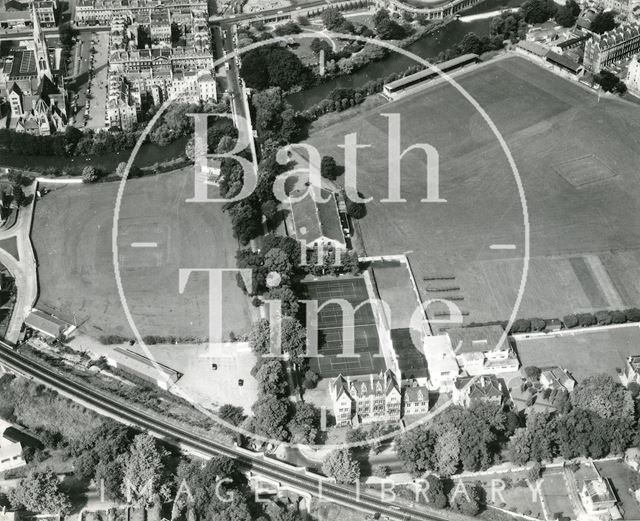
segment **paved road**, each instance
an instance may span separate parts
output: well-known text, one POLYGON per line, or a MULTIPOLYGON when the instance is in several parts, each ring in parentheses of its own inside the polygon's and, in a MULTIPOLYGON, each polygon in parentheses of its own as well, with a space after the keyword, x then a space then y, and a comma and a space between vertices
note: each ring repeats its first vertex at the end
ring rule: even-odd
POLYGON ((34 183, 24 193, 33 196, 29 205, 19 209, 17 221, 10 229, 0 231, 0 240, 15 237, 18 251, 19 259, 0 248, 0 261, 9 271, 14 278, 17 291, 16 301, 6 336, 7 340, 14 343, 18 340, 23 322, 35 303, 38 295, 37 274, 37 268, 34 251, 30 239, 30 234, 35 204, 35 191, 38 184, 34 183))

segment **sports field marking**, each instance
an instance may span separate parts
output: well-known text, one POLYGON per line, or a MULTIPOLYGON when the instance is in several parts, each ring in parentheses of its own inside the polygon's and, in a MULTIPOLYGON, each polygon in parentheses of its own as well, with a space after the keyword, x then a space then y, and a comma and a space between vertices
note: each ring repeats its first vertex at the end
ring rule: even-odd
POLYGON ((132 248, 155 248, 158 246, 157 242, 134 242, 130 244, 132 248))
POLYGON ((493 244, 489 246, 490 249, 495 250, 516 250, 517 248, 515 244, 493 244))

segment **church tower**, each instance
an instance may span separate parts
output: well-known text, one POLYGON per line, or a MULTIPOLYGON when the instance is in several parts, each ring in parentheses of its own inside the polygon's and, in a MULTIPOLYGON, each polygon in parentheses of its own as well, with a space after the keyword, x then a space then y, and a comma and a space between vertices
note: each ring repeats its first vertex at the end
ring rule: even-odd
POLYGON ((38 78, 41 80, 44 76, 46 76, 53 81, 53 77, 48 48, 45 36, 42 30, 36 10, 35 5, 33 1, 32 6, 33 41, 34 49, 34 53, 36 61, 36 66, 38 74, 38 78))

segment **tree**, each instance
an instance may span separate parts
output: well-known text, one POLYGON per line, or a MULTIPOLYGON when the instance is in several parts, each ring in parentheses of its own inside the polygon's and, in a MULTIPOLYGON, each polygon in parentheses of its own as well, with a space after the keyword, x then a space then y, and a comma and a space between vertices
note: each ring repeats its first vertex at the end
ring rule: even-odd
POLYGON ((366 207, 364 203, 355 202, 348 198, 345 199, 346 204, 347 214, 351 217, 355 219, 360 219, 366 216, 367 212, 366 207))
POLYGON ((602 418, 610 418, 633 417, 634 413, 633 399, 629 391, 616 381, 609 375, 602 374, 588 377, 579 383, 571 394, 571 402, 574 408, 579 408, 593 412, 602 418))
POLYGON ((309 403, 298 402, 295 407, 295 413, 288 424, 288 429, 291 434, 291 443, 315 444, 320 427, 320 411, 313 405, 309 403))
POLYGON ((123 493, 129 502, 137 506, 142 507, 153 505, 161 497, 168 497, 167 483, 163 483, 165 468, 163 460, 167 455, 166 451, 158 447, 156 439, 147 434, 139 434, 134 439, 125 463, 122 488, 123 493))
POLYGON ((402 39, 406 36, 406 32, 403 26, 393 20, 389 18, 383 18, 375 27, 375 31, 378 36, 379 37, 384 40, 398 40, 402 39))
POLYGON ((12 194, 13 202, 16 207, 22 207, 27 205, 29 201, 24 192, 22 186, 18 185, 14 185, 12 188, 12 194))
POLYGON ((330 156, 323 156, 321 160, 321 176, 328 179, 333 181, 337 178, 338 174, 338 167, 336 162, 334 158, 330 156))
POLYGON ((435 475, 429 475, 425 478, 426 498, 428 504, 435 508, 442 509, 448 505, 448 500, 444 488, 444 482, 435 475))
POLYGON ((481 495, 479 486, 457 481, 455 487, 452 491, 449 498, 449 503, 452 510, 468 516, 475 516, 481 511, 481 495))
POLYGON ((17 488, 10 490, 9 495, 9 499, 12 504, 17 507, 23 507, 29 511, 36 513, 54 514, 65 515, 70 511, 71 505, 69 498, 65 493, 60 490, 60 483, 58 477, 50 468, 42 472, 36 471, 30 472, 28 476, 21 480, 17 488))
POLYGON ((270 45, 248 51, 243 57, 241 71, 241 75, 249 87, 261 90, 271 87, 279 87, 286 91, 295 86, 307 86, 312 79, 311 71, 301 62, 299 57, 288 49, 278 46, 270 45))
POLYGON ((288 395, 288 383, 286 370, 283 364, 280 360, 272 360, 266 359, 266 361, 263 360, 255 376, 258 383, 259 392, 267 396, 282 397, 288 395))
POLYGON ((301 363, 306 355, 306 328, 297 320, 291 317, 283 317, 281 325, 281 334, 282 348, 283 352, 288 354, 291 362, 297 365, 301 363))
POLYGON ((518 428, 510 438, 507 449, 509 453, 509 460, 517 465, 523 465, 530 460, 531 451, 529 434, 527 429, 523 428, 518 428))
POLYGON ((563 322, 566 328, 573 328, 578 326, 578 318, 576 315, 570 314, 572 315, 567 315, 563 317, 563 322))
POLYGON ((412 429, 396 438, 395 445, 396 454, 405 467, 411 474, 418 475, 434 468, 434 449, 436 441, 436 436, 426 427, 421 425, 412 429))
POLYGON ((328 476, 335 478, 337 483, 342 484, 354 484, 360 479, 360 465, 358 461, 354 459, 352 454, 349 450, 343 449, 339 449, 330 453, 323 463, 322 468, 323 472, 328 476))
POLYGON ((267 354, 271 352, 271 341, 270 322, 266 319, 260 319, 259 321, 255 322, 249 335, 249 344, 255 353, 262 355, 267 354))
POLYGON ((460 433, 455 429, 443 429, 439 434, 434 448, 435 460, 435 469, 439 475, 447 477, 452 475, 457 472, 460 459, 460 441, 459 443, 460 433))
POLYGON ((88 165, 83 168, 82 175, 82 181, 85 183, 92 183, 98 181, 98 174, 95 167, 88 165))
POLYGON ((278 202, 274 200, 269 200, 262 203, 261 208, 263 214, 269 222, 274 222, 278 214, 278 202))
POLYGON ((534 462, 534 464, 528 469, 527 473, 527 477, 532 484, 538 481, 542 475, 543 469, 542 465, 538 462, 534 462))
POLYGON ((279 248, 271 248, 264 256, 264 263, 265 269, 269 272, 273 272, 278 273, 283 281, 288 281, 291 277, 293 273, 293 266, 286 252, 285 252, 279 248))
POLYGON ((299 309, 299 305, 297 296, 293 290, 288 286, 282 285, 279 287, 271 288, 264 296, 264 300, 271 300, 280 301, 282 315, 292 317, 298 313, 299 309))
POLYGON ((540 379, 541 372, 540 368, 539 368, 535 366, 527 366, 524 370, 526 375, 528 379, 532 381, 536 381, 540 379))
POLYGON ((483 51, 483 47, 481 39, 474 33, 470 32, 465 35, 461 43, 464 53, 468 53, 481 54, 483 51))
POLYGON ((114 422, 106 422, 90 433, 78 439, 70 449, 76 457, 74 461, 75 474, 81 480, 87 481, 93 479, 97 482, 103 482, 105 495, 113 499, 122 499, 121 489, 122 483, 122 475, 125 458, 135 435, 135 431, 128 427, 114 422))
POLYGON ((289 439, 290 434, 286 427, 290 417, 290 403, 285 399, 280 399, 273 396, 262 396, 256 401, 252 407, 254 414, 252 421, 252 425, 255 432, 260 435, 275 441, 285 441, 289 439))
POLYGON ((602 87, 605 92, 612 92, 617 93, 621 95, 625 93, 627 89, 625 84, 614 74, 606 70, 601 70, 598 74, 594 75, 594 81, 602 87))
POLYGON ((559 7, 556 13, 555 17, 555 21, 559 24, 564 27, 571 27, 576 23, 577 15, 580 11, 580 9, 576 2, 572 0, 568 0, 564 6, 559 7), (574 10, 577 5, 577 14, 574 10))
POLYGON ((244 411, 242 407, 236 406, 230 404, 226 404, 219 408, 218 417, 224 421, 236 426, 240 425, 245 418, 244 411))
POLYGON ((597 14, 591 23, 589 27, 590 30, 598 34, 602 34, 611 30, 615 28, 617 24, 615 20, 616 13, 612 11, 604 11, 597 14))
POLYGON ((528 0, 523 3, 520 9, 523 15, 525 22, 533 24, 545 22, 555 15, 557 8, 554 0, 528 0))
POLYGON ((322 12, 321 18, 325 28, 331 31, 337 30, 345 25, 346 20, 340 11, 336 8, 329 8, 322 12))

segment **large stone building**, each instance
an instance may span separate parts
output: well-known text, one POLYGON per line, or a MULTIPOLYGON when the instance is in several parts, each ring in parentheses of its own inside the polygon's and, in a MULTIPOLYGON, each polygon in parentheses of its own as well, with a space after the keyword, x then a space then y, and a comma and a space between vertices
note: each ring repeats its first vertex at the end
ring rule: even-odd
POLYGON ((617 28, 600 35, 594 34, 592 38, 586 43, 584 54, 584 65, 587 70, 597 73, 606 68, 612 63, 616 61, 628 58, 640 51, 640 24, 624 23, 617 28))
POLYGON ((640 93, 640 55, 636 55, 629 63, 627 75, 626 80, 626 84, 629 90, 630 90, 637 94, 640 93))
POLYGON ((137 120, 146 98, 148 103, 156 106, 170 99, 181 100, 192 103, 217 99, 217 88, 213 68, 214 60, 206 11, 199 10, 197 3, 187 4, 196 8, 187 8, 184 4, 169 3, 137 13, 134 19, 121 13, 111 22, 109 65, 109 91, 107 105, 107 124, 129 130, 137 120))
POLYGON ((4 29, 23 30, 29 28, 33 23, 32 8, 35 8, 40 24, 45 27, 53 27, 56 23, 56 15, 58 8, 57 1, 53 0, 0 0, 0 29, 4 29))
POLYGON ((75 22, 79 25, 111 25, 111 21, 115 18, 121 17, 129 22, 148 23, 151 12, 157 9, 171 9, 174 13, 195 11, 208 12, 208 2, 201 0, 78 0, 75 12, 75 22))
POLYGON ((344 377, 340 375, 330 382, 330 393, 334 406, 334 413, 337 426, 351 425, 355 426, 366 423, 396 421, 401 418, 401 393, 399 385, 393 372, 389 370, 378 375, 372 375, 353 377, 344 377))
POLYGON ((19 132, 25 132, 40 135, 48 135, 54 132, 65 130, 67 123, 67 102, 62 75, 58 70, 54 70, 54 63, 60 68, 60 53, 49 49, 46 38, 41 28, 36 10, 32 6, 33 39, 25 46, 11 49, 8 55, 0 60, 0 97, 11 107, 7 117, 3 119, 4 125, 19 132))

